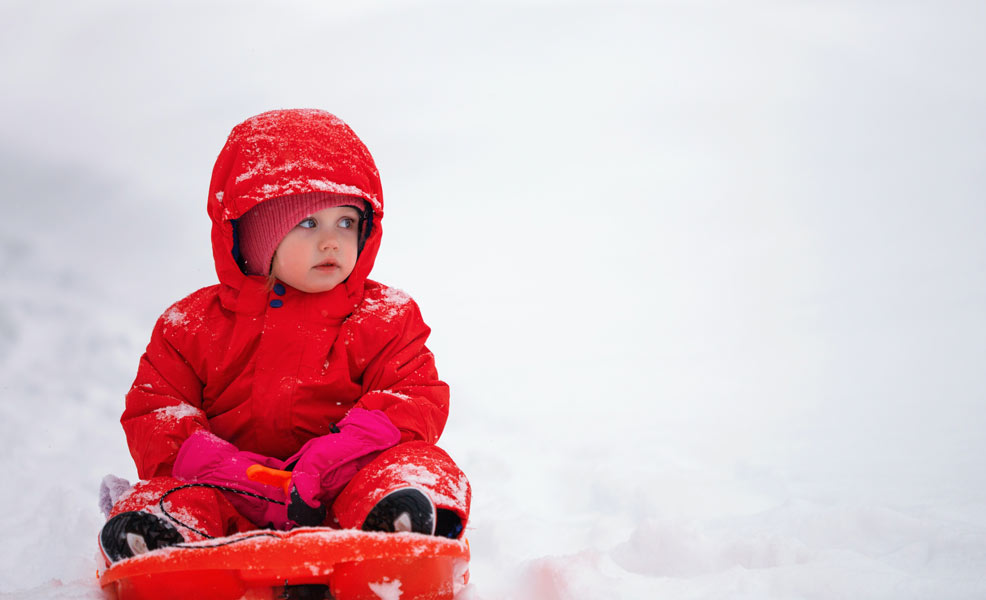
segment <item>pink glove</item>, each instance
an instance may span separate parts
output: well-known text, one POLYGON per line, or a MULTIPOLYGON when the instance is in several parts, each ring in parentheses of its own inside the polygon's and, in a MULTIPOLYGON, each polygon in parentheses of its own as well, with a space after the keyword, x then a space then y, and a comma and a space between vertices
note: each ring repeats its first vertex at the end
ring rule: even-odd
POLYGON ((249 452, 240 451, 232 444, 205 430, 199 430, 186 439, 180 448, 172 470, 172 476, 185 481, 212 484, 256 494, 276 501, 276 503, 232 492, 223 492, 225 496, 238 511, 260 527, 273 527, 280 530, 288 529, 295 524, 288 520, 286 494, 280 487, 258 483, 248 478, 246 471, 251 465, 258 464, 275 469, 284 470, 284 461, 249 452))
POLYGON ((305 506, 298 506, 300 500, 311 510, 322 510, 330 504, 357 472, 374 459, 380 452, 396 445, 400 440, 400 432, 382 411, 353 408, 337 425, 338 431, 310 440, 294 455, 286 461, 287 469, 292 471, 291 486, 292 515, 299 515, 298 508, 304 510, 305 506))

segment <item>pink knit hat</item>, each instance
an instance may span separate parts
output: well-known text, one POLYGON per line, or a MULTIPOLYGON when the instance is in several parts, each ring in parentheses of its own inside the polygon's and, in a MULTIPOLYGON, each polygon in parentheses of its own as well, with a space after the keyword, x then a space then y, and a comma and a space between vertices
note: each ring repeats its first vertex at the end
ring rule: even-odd
POLYGON ((361 213, 365 212, 366 202, 359 197, 325 192, 312 192, 278 197, 264 201, 246 212, 237 222, 237 238, 241 260, 241 267, 247 275, 269 275, 274 252, 286 234, 306 217, 324 209, 339 206, 355 206, 361 213))

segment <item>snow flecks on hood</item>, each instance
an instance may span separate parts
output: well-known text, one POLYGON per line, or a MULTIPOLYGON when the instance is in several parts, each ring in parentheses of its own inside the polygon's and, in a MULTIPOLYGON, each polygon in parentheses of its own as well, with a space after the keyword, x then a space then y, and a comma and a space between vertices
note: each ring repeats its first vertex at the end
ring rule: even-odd
POLYGON ((246 170, 237 175, 234 180, 236 183, 240 183, 266 172, 274 172, 266 156, 260 155, 252 166, 252 168, 246 170))
MULTIPOLYGON (((244 121, 244 125, 250 124, 259 134, 270 135, 276 134, 277 130, 277 123, 266 118, 269 115, 277 112, 276 110, 271 112, 254 116, 244 121)), ((344 122, 334 115, 325 111, 318 109, 309 108, 305 109, 294 109, 292 112, 313 118, 324 119, 335 125, 341 126, 345 126, 344 122)))
POLYGON ((359 197, 366 199, 376 206, 379 200, 374 196, 358 187, 320 179, 298 179, 281 182, 274 184, 265 184, 259 187, 262 194, 268 197, 277 197, 300 193, 307 193, 311 191, 318 191, 359 197))
POLYGON ((179 404, 165 407, 154 410, 153 413, 159 421, 169 422, 173 423, 185 418, 198 418, 205 419, 205 415, 203 411, 189 404, 179 404))
POLYGON ((369 193, 355 186, 340 184, 330 181, 309 179, 308 183, 311 187, 319 191, 328 192, 361 197, 370 197, 376 201, 369 193))
POLYGON ((372 592, 381 600, 400 600, 402 593, 400 580, 385 580, 378 582, 371 582, 368 585, 372 592))

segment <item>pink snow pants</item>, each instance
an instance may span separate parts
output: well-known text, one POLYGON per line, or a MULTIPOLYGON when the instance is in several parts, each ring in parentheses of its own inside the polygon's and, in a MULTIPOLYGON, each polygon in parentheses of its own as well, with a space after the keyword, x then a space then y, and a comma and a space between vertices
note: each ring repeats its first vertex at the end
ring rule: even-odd
MULTIPOLYGON (((437 510, 447 510, 458 516, 464 531, 468 518, 471 500, 471 487, 465 475, 444 450, 424 442, 408 442, 384 451, 353 478, 336 499, 327 515, 324 525, 339 528, 359 528, 372 508, 388 493, 396 489, 409 486, 417 487, 430 497, 437 510)), ((213 538, 258 528, 238 512, 220 491, 208 488, 192 487, 173 492, 164 502, 167 511, 182 523, 173 523, 188 542, 205 539, 189 527, 194 528, 213 538)), ((139 482, 119 498, 113 507, 110 517, 125 511, 145 511, 160 514, 158 503, 164 494, 187 483, 174 478, 160 477, 139 482)))

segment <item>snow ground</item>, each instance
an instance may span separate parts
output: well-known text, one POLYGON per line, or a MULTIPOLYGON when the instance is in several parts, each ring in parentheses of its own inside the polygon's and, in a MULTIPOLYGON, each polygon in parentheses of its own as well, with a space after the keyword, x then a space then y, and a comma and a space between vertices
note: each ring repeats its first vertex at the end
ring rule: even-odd
POLYGON ((453 411, 443 442, 473 480, 472 577, 464 600, 644 598, 986 598, 986 397, 986 213, 983 3, 866 1, 442 2, 279 3, 202 1, 153 5, 96 0, 84 3, 12 1, 0 8, 4 93, 0 98, 0 258, 6 302, 0 305, 0 464, 5 482, 0 491, 0 598, 52 599, 101 598, 94 581, 98 483, 105 473, 135 477, 117 418, 154 320, 173 300, 214 280, 204 205, 211 164, 234 123, 274 107, 313 106, 333 111, 352 125, 378 159, 387 201, 386 235, 374 278, 409 291, 422 306, 442 374, 453 387, 453 411))

